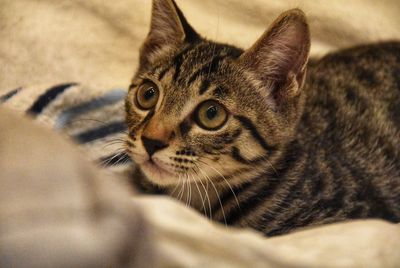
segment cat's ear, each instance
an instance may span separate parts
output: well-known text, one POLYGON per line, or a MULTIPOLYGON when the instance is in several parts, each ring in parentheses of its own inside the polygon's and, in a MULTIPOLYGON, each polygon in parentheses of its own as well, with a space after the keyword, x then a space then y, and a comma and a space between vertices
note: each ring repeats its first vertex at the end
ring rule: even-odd
POLYGON ((153 0, 152 5, 152 13, 151 17, 150 30, 141 50, 140 60, 142 65, 150 63, 159 56, 167 52, 180 46, 186 42, 194 42, 201 38, 189 24, 181 11, 173 0, 153 0))
POLYGON ((293 9, 284 13, 277 18, 270 27, 257 41, 254 45, 242 54, 239 60, 245 67, 248 70, 263 84, 270 89, 277 102, 284 102, 292 97, 297 96, 300 92, 304 82, 310 47, 310 35, 308 26, 305 15, 300 9, 293 9))

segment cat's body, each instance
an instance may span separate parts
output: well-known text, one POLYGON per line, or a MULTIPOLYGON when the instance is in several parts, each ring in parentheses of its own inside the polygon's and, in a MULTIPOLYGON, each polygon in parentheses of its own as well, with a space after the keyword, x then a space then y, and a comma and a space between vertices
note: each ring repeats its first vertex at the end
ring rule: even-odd
POLYGON ((400 43, 391 43, 361 47, 336 53, 309 64, 307 80, 305 76, 309 47, 309 32, 304 16, 298 9, 281 16, 253 47, 246 51, 201 39, 188 24, 173 1, 154 0, 151 30, 141 52, 141 62, 126 102, 129 131, 128 147, 139 168, 133 180, 137 186, 151 192, 163 192, 189 204, 211 218, 232 225, 251 227, 270 235, 281 234, 300 227, 357 218, 381 218, 396 222, 400 220, 400 78, 400 43))
MULTIPOLYGON (((304 90, 306 97, 303 116, 298 126, 296 137, 286 148, 283 153, 266 175, 261 176, 235 191, 240 207, 236 206, 236 200, 228 188, 222 198, 223 206, 230 209, 225 209, 226 223, 244 226, 250 226, 271 235, 281 234, 295 228, 315 224, 321 224, 357 218, 381 218, 395 222, 400 221, 400 43, 383 43, 381 44, 359 47, 334 53, 310 65, 304 90)), ((223 216, 219 214, 218 220, 224 222, 223 216)))

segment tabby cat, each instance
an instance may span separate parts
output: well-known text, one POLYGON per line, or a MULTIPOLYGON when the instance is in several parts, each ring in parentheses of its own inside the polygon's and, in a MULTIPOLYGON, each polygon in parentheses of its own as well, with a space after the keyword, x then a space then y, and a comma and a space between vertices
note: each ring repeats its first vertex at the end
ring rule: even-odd
POLYGON ((400 221, 400 43, 392 42, 359 47, 338 52, 309 63, 310 37, 309 28, 304 13, 298 9, 290 10, 282 14, 252 47, 244 51, 236 47, 207 40, 199 36, 186 20, 173 0, 153 0, 150 31, 141 49, 139 67, 133 79, 126 101, 126 117, 128 128, 127 147, 138 168, 132 178, 135 185, 147 192, 168 194, 184 202, 209 217, 226 224, 257 229, 270 236, 285 233, 296 228, 359 218, 380 218, 395 222, 400 221))

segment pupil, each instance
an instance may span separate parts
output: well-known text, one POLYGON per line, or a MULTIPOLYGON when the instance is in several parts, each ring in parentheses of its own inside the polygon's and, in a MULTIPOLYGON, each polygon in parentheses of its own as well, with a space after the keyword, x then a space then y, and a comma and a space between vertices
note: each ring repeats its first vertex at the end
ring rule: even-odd
POLYGON ((147 101, 152 98, 155 94, 155 92, 154 88, 151 88, 147 90, 144 95, 145 100, 147 101))
POLYGON ((206 114, 207 118, 211 120, 211 119, 215 118, 218 112, 218 111, 217 107, 213 106, 210 106, 207 111, 206 114))

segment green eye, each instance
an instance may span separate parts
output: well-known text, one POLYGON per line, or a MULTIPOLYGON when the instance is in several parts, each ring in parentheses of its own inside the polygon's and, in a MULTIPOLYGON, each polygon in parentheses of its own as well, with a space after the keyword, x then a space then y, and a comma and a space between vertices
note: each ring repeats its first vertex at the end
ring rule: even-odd
POLYGON ((226 109, 222 105, 215 101, 211 100, 204 102, 198 106, 195 116, 197 124, 201 127, 208 130, 216 130, 224 125, 228 117, 226 109))
POLYGON ((157 103, 159 96, 159 91, 157 87, 154 83, 150 82, 146 82, 140 86, 137 92, 136 97, 136 102, 140 109, 148 110, 154 107, 157 103))

